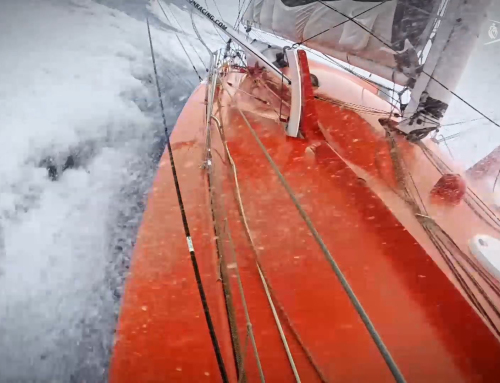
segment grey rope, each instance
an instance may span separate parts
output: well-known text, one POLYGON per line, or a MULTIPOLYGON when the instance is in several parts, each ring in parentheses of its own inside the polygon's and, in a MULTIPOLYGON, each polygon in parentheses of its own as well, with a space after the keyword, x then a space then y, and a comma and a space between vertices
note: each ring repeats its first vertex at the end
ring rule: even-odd
MULTIPOLYGON (((203 81, 203 80, 190 57, 182 42, 179 37, 177 33, 175 33, 177 39, 187 57, 193 69, 198 77, 200 82, 203 81)), ((163 13, 170 24, 172 24, 171 23, 162 6, 159 0, 158 1, 158 3, 163 13)))
MULTIPOLYGON (((236 106, 239 112, 257 143, 279 179, 281 183, 288 193, 302 218, 305 222, 324 254, 326 259, 331 266, 343 288, 368 331, 391 372, 396 382, 401 383, 405 382, 405 379, 370 319, 344 275, 328 249, 321 236, 314 226, 311 220, 298 201, 292 189, 269 154, 244 114, 239 107, 236 106)), ((228 92, 232 100, 232 95, 228 92)))
MULTIPOLYGON (((273 302, 266 279, 263 274, 259 262, 256 262, 257 268, 269 303, 283 344, 292 370, 295 378, 296 382, 300 383, 301 381, 290 349, 273 302)), ((240 192, 236 166, 230 152, 221 129, 219 131, 230 164, 232 168, 236 187, 236 195, 242 217, 243 223, 248 237, 253 250, 256 252, 256 247, 251 234, 245 214, 240 192)), ((260 379, 264 379, 263 372, 260 379)), ((259 372, 261 372, 261 368, 260 366, 259 372)))

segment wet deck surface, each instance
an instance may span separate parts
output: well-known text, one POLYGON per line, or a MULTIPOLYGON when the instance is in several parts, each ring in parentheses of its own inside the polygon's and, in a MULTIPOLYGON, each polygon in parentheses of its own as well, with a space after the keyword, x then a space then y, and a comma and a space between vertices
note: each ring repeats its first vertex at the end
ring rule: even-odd
MULTIPOLYGON (((231 99, 225 91, 220 93, 221 109, 214 112, 222 123, 229 150, 237 169, 241 205, 237 196, 234 174, 216 128, 212 124, 213 172, 213 195, 209 194, 207 171, 201 167, 206 156, 203 97, 203 86, 191 97, 172 135, 172 144, 188 220, 201 273, 226 370, 231 381, 236 380, 237 368, 250 381, 258 381, 257 359, 249 342, 244 310, 235 269, 239 270, 262 369, 268 381, 293 381, 293 374, 256 265, 260 263, 302 381, 392 381, 391 372, 332 269, 330 262, 247 125, 247 120, 290 187, 302 210, 309 218, 363 306, 404 377, 409 381, 496 381, 499 371, 500 345, 487 326, 417 240, 400 222, 386 205, 327 144, 320 145, 311 150, 309 141, 286 138, 282 128, 270 115, 249 109, 250 98, 240 94, 231 99), (227 279, 232 294, 224 299, 220 277, 227 279), (227 318, 227 312, 236 324, 231 334, 227 318), (250 233, 246 230, 241 212, 243 206, 250 233)), ((183 231, 168 158, 164 156, 148 205, 136 250, 122 310, 111 374, 111 381, 220 381, 219 371, 203 312, 183 231)), ((337 110, 322 110, 331 117, 337 110)))

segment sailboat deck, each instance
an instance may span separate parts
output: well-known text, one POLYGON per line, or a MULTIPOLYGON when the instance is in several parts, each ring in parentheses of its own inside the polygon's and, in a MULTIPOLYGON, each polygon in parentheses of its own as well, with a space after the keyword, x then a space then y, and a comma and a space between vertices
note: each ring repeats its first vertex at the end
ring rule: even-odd
MULTIPOLYGON (((204 99, 207 85, 201 85, 189 99, 170 138, 191 236, 222 364, 217 360, 193 270, 193 260, 188 250, 167 153, 162 160, 141 227, 122 308, 111 370, 111 382, 221 381, 221 369, 226 373, 227 381, 259 381, 263 375, 267 381, 293 381, 298 375, 303 382, 326 381, 390 381, 398 378, 393 366, 409 381, 497 381, 500 370, 500 343, 439 262, 439 256, 416 219, 394 191, 395 176, 383 166, 391 153, 383 136, 359 115, 318 99, 317 112, 328 140, 320 143, 287 137, 271 103, 264 104, 253 96, 254 82, 246 73, 229 73, 223 78, 213 113, 222 126, 211 125, 212 165, 206 166, 207 147, 204 99), (335 267, 338 267, 379 337, 368 330, 335 267)), ((430 190, 438 173, 428 172, 416 180, 430 190)), ((331 79, 319 79, 324 93, 342 77, 331 72, 331 79)), ((406 159, 422 158, 410 150, 403 153, 406 159)), ((460 225, 452 225, 447 230, 461 231, 460 225)))

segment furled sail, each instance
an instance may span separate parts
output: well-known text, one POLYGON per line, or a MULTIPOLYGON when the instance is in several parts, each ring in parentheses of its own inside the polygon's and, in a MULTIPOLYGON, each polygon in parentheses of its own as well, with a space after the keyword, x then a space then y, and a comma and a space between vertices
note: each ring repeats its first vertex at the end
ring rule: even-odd
POLYGON ((442 0, 394 0, 386 1, 346 0, 252 0, 243 17, 243 21, 258 28, 275 34, 295 42, 301 43, 326 54, 405 85, 416 78, 420 62, 418 53, 422 51, 427 43, 435 22, 442 0), (352 23, 348 18, 353 18, 357 21, 352 23))

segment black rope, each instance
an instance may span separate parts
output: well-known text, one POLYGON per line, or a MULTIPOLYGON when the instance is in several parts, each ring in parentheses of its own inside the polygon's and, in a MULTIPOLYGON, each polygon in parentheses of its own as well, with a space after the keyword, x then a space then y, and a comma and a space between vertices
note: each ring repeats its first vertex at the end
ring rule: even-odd
POLYGON ((344 24, 350 21, 354 21, 354 19, 376 8, 389 1, 390 0, 385 0, 380 3, 375 5, 368 9, 352 17, 350 17, 346 16, 347 18, 348 19, 335 25, 304 40, 298 43, 294 44, 293 48, 295 48, 305 43, 306 42, 319 36, 344 24))
POLYGON ((159 83, 155 58, 149 23, 149 19, 147 17, 147 27, 153 65, 162 117, 165 131, 168 151, 178 202, 181 213, 183 226, 189 249, 190 256, 202 304, 212 343, 222 380, 225 383, 229 382, 214 326, 211 317, 207 300, 203 286, 199 269, 194 249, 192 242, 188 223, 183 202, 179 183, 169 136, 168 132, 161 91, 159 83))
MULTIPOLYGON (((177 33, 175 33, 177 39, 186 55, 188 59, 191 64, 193 69, 198 77, 200 82, 203 81, 203 80, 195 66, 189 55, 184 46, 177 33)), ((158 1, 158 3, 160 7, 168 22, 171 24, 170 20, 166 14, 159 0, 158 1)))
POLYGON ((490 122, 496 126, 500 128, 500 124, 499 124, 494 120, 479 110, 464 99, 453 91, 448 88, 448 87, 438 80, 436 79, 431 75, 424 71, 421 72, 437 83, 446 90, 450 92, 450 93, 468 106, 490 122))
POLYGON ((397 157, 394 163, 399 162, 405 167, 401 171, 407 174, 422 206, 421 210, 414 195, 410 191, 404 179, 399 181, 404 193, 408 196, 410 205, 416 214, 418 220, 460 285, 462 289, 474 306, 490 325, 498 336, 500 332, 491 318, 488 314, 476 295, 472 290, 453 262, 459 266, 463 273, 471 282, 476 288, 493 312, 500 318, 500 312, 484 290, 477 281, 473 274, 469 272, 455 254, 456 252, 474 270, 493 291, 498 296, 500 296, 500 290, 490 279, 487 272, 481 267, 477 265, 471 260, 467 256, 455 242, 451 236, 438 224, 432 218, 428 217, 427 209, 416 184, 403 156, 398 153, 398 146, 392 135, 389 132, 389 136, 392 149, 397 157), (439 233, 453 246, 452 250, 438 234, 439 233), (422 215, 422 210, 426 215, 422 215))
MULTIPOLYGON (((186 39, 199 59, 206 71, 208 72, 208 68, 198 52, 198 51, 191 42, 188 35, 175 15, 173 11, 169 8, 171 14, 183 33, 186 37, 186 39)), ((163 12, 170 24, 172 24, 169 19, 164 10, 161 4, 160 0, 158 0, 158 2, 163 12)), ((168 3, 167 6, 168 8, 168 3)))
POLYGON ((212 0, 214 4, 221 19, 222 20, 223 18, 219 8, 217 4, 216 0, 212 0))
MULTIPOLYGON (((495 225, 486 220, 472 205, 472 204, 467 198, 465 201, 468 206, 475 212, 478 217, 486 223, 492 228, 496 231, 500 233, 500 220, 487 204, 474 192, 474 190, 467 186, 467 195, 477 206, 481 210, 486 214, 489 219, 495 223, 495 225)), ((448 172, 453 171, 443 160, 428 148, 424 144, 420 142, 419 145, 421 149, 424 154, 429 160, 434 167, 442 174, 448 172)))
POLYGON ((247 7, 246 7, 244 12, 242 13, 244 7, 247 0, 244 0, 239 7, 239 11, 234 25, 234 29, 238 29, 239 25, 241 22, 243 15, 245 14, 249 7, 252 2, 252 0, 249 1, 247 7))
POLYGON ((499 170, 496 177, 493 185, 493 190, 492 190, 494 193, 495 189, 495 188, 497 184, 498 180, 500 176, 500 170, 499 170))

